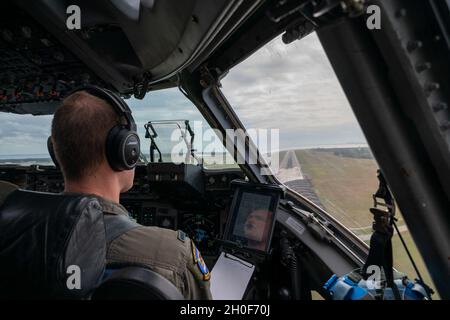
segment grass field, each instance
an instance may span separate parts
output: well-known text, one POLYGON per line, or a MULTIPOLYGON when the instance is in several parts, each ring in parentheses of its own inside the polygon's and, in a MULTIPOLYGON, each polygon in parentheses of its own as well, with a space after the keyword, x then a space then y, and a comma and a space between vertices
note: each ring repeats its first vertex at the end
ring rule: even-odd
POLYGON ((336 217, 349 228, 363 228, 370 227, 372 220, 372 216, 368 210, 372 204, 372 194, 376 189, 378 185, 376 174, 377 168, 375 161, 371 159, 350 158, 336 155, 332 152, 312 150, 297 150, 296 155, 302 167, 302 171, 311 182, 316 193, 327 211, 333 212, 336 217))
MULTIPOLYGON (((367 238, 371 233, 372 216, 368 209, 373 206, 372 195, 378 187, 377 171, 378 167, 374 159, 367 155, 367 149, 351 150, 347 153, 334 150, 321 149, 295 150, 297 157, 302 167, 303 174, 309 179, 324 208, 331 214, 356 234, 367 238), (358 152, 362 154, 358 158, 358 152)), ((393 245, 395 265, 399 271, 407 274, 412 280, 417 276, 397 235, 393 239, 393 245)), ((420 255, 407 229, 402 234, 427 284, 434 287, 420 255)), ((399 225, 404 225, 399 213, 399 225)), ((281 160, 284 153, 280 153, 281 160)))

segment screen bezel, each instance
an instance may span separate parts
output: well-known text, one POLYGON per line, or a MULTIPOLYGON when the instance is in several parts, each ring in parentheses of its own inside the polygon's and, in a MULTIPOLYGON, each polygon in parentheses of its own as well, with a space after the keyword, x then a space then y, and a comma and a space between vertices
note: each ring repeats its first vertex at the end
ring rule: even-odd
POLYGON ((277 210, 280 198, 283 192, 282 188, 276 185, 257 184, 238 181, 233 181, 232 183, 236 188, 234 192, 233 200, 229 212, 226 229, 224 235, 225 243, 234 247, 234 249, 238 248, 242 248, 247 251, 251 251, 259 253, 268 254, 270 250, 270 246, 275 226, 277 210), (272 213, 271 225, 268 230, 267 242, 264 250, 261 250, 245 246, 237 242, 232 238, 236 236, 233 233, 238 216, 240 205, 243 195, 245 192, 264 195, 271 197, 269 207, 269 209, 272 213))

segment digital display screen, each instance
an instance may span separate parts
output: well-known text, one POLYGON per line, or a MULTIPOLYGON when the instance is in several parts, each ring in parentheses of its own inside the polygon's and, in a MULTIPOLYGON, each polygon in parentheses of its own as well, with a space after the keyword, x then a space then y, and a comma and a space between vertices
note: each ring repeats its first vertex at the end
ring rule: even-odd
POLYGON ((226 235, 226 239, 240 246, 250 249, 266 252, 270 244, 275 218, 275 213, 279 198, 279 193, 275 192, 268 192, 254 191, 242 189, 238 189, 235 194, 229 225, 226 235))

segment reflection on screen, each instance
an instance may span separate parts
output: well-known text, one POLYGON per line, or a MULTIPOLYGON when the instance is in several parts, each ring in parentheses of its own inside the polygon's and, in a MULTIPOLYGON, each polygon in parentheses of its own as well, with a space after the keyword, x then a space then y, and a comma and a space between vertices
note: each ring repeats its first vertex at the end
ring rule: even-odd
POLYGON ((257 193, 243 192, 237 214, 235 223, 232 234, 235 241, 239 242, 249 248, 265 251, 269 239, 270 231, 272 224, 273 214, 270 210, 272 196, 257 193))

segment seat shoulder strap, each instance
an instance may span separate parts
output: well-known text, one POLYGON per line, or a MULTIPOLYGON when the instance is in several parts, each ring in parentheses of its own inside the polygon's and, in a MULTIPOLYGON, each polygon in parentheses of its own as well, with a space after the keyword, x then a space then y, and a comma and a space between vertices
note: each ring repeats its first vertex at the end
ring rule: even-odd
POLYGON ((107 248, 109 248, 110 244, 117 238, 123 234, 131 230, 140 226, 140 225, 132 220, 128 217, 124 215, 118 215, 104 214, 105 233, 107 248))

